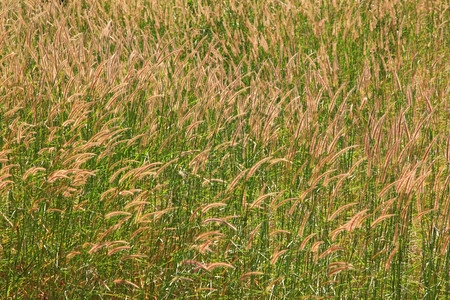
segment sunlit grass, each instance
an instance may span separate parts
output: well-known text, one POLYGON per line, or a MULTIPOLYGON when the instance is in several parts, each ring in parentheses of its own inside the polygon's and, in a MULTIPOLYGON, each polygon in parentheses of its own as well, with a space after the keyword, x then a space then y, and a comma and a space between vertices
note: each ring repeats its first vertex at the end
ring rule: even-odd
POLYGON ((1 298, 142 298, 173 299, 198 298, 246 298, 441 299, 450 293, 449 177, 450 145, 448 94, 448 3, 444 1, 168 1, 25 1, 0 0, 0 283, 1 298))

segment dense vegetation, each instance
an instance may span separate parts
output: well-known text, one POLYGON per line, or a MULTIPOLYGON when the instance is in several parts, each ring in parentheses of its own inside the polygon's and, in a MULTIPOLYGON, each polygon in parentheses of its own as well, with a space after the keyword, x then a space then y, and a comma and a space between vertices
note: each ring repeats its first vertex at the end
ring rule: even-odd
POLYGON ((434 299, 447 297, 450 292, 450 190, 449 61, 449 1, 386 1, 240 0, 208 1, 93 0, 39 1, 0 0, 0 297, 33 299, 120 298, 178 299, 193 298, 303 298, 434 299))

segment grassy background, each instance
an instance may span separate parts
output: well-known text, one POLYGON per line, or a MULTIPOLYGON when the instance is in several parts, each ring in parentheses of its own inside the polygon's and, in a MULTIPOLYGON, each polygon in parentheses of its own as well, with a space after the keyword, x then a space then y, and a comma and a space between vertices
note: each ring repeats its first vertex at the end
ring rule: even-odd
POLYGON ((153 298, 157 299, 196 298, 304 298, 434 299, 447 297, 450 291, 449 95, 449 5, 447 1, 289 1, 194 1, 190 0, 160 1, 30 1, 0 0, 0 289, 2 298, 153 298))

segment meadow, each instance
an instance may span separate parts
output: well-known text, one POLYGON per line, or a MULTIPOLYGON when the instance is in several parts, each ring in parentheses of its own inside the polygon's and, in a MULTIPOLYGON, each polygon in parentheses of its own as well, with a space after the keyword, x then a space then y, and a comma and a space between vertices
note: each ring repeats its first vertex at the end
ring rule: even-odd
POLYGON ((441 0, 331 0, 222 0, 159 0, 0 0, 0 299, 447 299, 450 293, 450 213, 449 2, 441 0))

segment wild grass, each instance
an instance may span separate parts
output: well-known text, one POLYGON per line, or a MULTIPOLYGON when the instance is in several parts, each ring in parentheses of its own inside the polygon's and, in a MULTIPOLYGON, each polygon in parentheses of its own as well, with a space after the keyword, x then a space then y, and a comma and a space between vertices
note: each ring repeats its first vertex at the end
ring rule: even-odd
POLYGON ((135 298, 176 299, 199 298, 225 299, 259 298, 421 299, 444 299, 450 294, 450 202, 449 61, 449 5, 447 1, 321 1, 299 0, 153 1, 149 0, 77 1, 0 0, 0 298, 37 299, 135 298))

